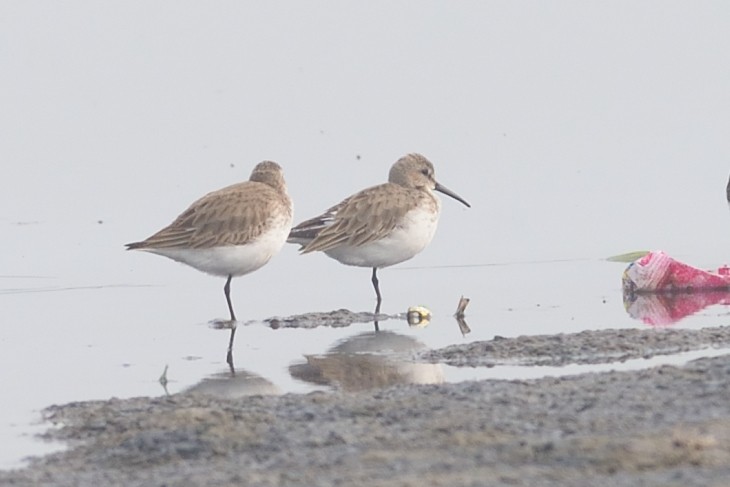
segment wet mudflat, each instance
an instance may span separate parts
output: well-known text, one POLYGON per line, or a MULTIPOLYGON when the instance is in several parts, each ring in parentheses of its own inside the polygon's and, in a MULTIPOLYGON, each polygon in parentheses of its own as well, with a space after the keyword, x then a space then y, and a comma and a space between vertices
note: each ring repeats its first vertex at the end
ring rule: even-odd
MULTIPOLYGON (((35 460, 26 469, 0 473, 0 482, 10 485, 378 485, 724 485, 730 474, 730 355, 695 360, 681 367, 665 366, 629 372, 588 373, 576 376, 519 381, 490 380, 436 385, 403 385, 354 393, 325 392, 225 399, 204 394, 176 394, 168 397, 82 402, 50 407, 45 412, 48 423, 61 426, 50 430, 46 436, 70 442, 70 450, 35 460)), ((587 339, 608 345, 638 340, 647 330, 602 331, 564 335, 559 341, 581 343, 587 339)), ((683 341, 698 347, 723 346, 727 330, 723 327, 681 331, 683 341)), ((676 339, 674 332, 660 329, 656 340, 644 348, 644 357, 676 339)), ((478 365, 480 356, 465 351, 476 344, 464 345, 464 364, 478 365)), ((534 350, 535 337, 514 339, 514 350, 522 340, 527 350, 534 350)), ((524 358, 524 349, 515 356, 524 358)))
POLYGON ((453 345, 421 354, 421 359, 457 366, 489 366, 516 364, 527 366, 563 366, 569 364, 604 364, 705 349, 730 347, 730 327, 722 326, 695 330, 664 328, 648 329, 594 330, 568 334, 563 333, 548 335, 521 336, 514 338, 496 337, 492 340, 474 342, 464 345, 453 345))

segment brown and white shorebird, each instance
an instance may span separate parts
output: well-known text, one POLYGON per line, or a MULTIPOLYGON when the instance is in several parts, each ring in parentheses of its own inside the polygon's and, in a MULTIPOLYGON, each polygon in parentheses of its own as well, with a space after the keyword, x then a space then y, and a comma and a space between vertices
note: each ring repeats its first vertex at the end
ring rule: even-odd
POLYGON ((318 216, 301 223, 291 230, 288 242, 301 244, 301 254, 320 251, 342 263, 348 265, 373 268, 371 280, 376 294, 377 301, 375 313, 379 313, 382 300, 377 275, 377 269, 400 263, 413 257, 424 249, 434 236, 440 212, 440 201, 433 191, 443 193, 470 207, 465 200, 436 181, 432 163, 420 154, 408 154, 394 163, 390 170, 388 182, 365 189, 347 198, 318 216))
POLYGON ((235 184, 207 194, 193 203, 169 225, 143 241, 126 244, 127 250, 142 250, 161 255, 188 265, 206 273, 227 278, 224 290, 232 324, 229 354, 232 346, 236 318, 230 297, 230 285, 232 278, 245 275, 262 267, 283 247, 292 225, 292 204, 288 195, 282 169, 276 162, 264 161, 255 166, 248 181, 235 184))

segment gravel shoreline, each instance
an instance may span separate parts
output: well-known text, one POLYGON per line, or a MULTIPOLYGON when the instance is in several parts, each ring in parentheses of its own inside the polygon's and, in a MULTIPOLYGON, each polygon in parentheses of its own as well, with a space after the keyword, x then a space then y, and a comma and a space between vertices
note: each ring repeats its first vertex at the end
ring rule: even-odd
MULTIPOLYGON (((218 485, 372 485, 379 486, 426 485, 628 486, 645 485, 682 486, 727 485, 730 478, 730 355, 695 360, 681 367, 665 366, 629 372, 588 373, 575 376, 519 381, 490 380, 425 386, 407 385, 352 393, 336 392, 229 398, 183 393, 167 397, 85 402, 49 407, 45 412, 48 423, 60 425, 45 436, 69 442, 70 450, 35 459, 28 468, 0 473, 1 485, 81 486, 218 485)), ((639 355, 727 345, 728 329, 722 327, 699 330, 607 330, 567 335, 494 340, 460 346, 463 364, 482 366, 500 345, 499 360, 522 360, 528 357, 586 355, 595 354, 611 357, 627 343, 635 343, 639 355)), ((449 347, 423 356, 435 362, 459 355, 457 348, 449 347)))

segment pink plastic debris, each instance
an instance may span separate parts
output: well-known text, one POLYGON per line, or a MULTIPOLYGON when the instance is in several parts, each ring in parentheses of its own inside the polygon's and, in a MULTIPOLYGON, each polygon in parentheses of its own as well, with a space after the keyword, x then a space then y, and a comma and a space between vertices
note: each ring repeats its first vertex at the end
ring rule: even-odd
POLYGON ((624 293, 624 306, 627 312, 631 317, 651 326, 666 326, 671 325, 687 317, 695 314, 711 306, 718 305, 730 306, 730 291, 724 290, 713 290, 705 292, 647 293, 624 293))
POLYGON ((633 293, 693 292, 695 291, 730 290, 730 268, 724 266, 713 272, 700 269, 678 261, 661 251, 654 251, 631 263, 624 272, 623 277, 624 292, 633 293))
POLYGON ((624 305, 626 310, 632 317, 652 326, 664 326, 669 325, 713 305, 730 305, 730 268, 724 266, 713 272, 699 269, 676 260, 661 251, 654 251, 631 263, 623 273, 624 305))

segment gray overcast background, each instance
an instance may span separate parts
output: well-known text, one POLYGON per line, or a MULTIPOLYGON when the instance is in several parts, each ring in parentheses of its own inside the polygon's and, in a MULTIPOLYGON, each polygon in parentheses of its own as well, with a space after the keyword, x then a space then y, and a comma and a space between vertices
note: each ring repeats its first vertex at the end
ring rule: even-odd
MULTIPOLYGON (((4 0, 0 5, 0 156, 4 176, 0 180, 0 218, 7 222, 63 222, 65 227, 98 220, 118 225, 118 243, 147 236, 203 193, 246 177, 254 163, 273 158, 284 166, 296 207, 296 221, 310 217, 357 189, 384 181, 390 164, 403 153, 419 150, 434 162, 441 181, 474 204, 470 212, 446 201, 441 229, 462 235, 461 253, 447 262, 464 264, 528 258, 562 258, 658 247, 687 251, 697 239, 683 241, 682 236, 709 230, 696 211, 715 212, 710 220, 730 224, 721 198, 730 163, 730 5, 726 2, 421 2, 136 2, 36 2, 4 0)), ((58 236, 55 246, 68 245, 71 258, 80 240, 71 232, 58 236)), ((436 252, 425 255, 422 264, 443 263, 445 257, 436 252)), ((445 251, 452 246, 440 233, 433 245, 445 251)), ((716 230, 708 239, 730 238, 730 231, 716 230)))

